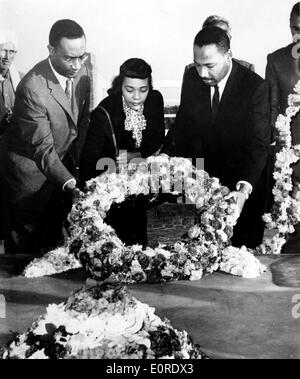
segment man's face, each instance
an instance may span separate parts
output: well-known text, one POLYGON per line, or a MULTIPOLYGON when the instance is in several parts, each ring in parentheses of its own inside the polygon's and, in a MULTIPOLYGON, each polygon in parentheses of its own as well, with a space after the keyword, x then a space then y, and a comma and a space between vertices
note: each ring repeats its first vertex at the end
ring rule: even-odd
POLYGON ((55 48, 51 46, 48 46, 50 57, 51 62, 55 70, 60 74, 68 78, 72 78, 76 77, 82 66, 88 57, 86 53, 86 40, 84 36, 74 39, 62 38, 59 45, 55 48))
POLYGON ((14 59, 16 52, 16 50, 14 45, 12 42, 8 42, 6 43, 0 44, 0 72, 5 72, 8 70, 12 63, 14 59))
POLYGON ((230 50, 225 53, 221 50, 214 44, 201 47, 194 45, 194 62, 199 75, 205 84, 210 86, 214 86, 218 84, 228 73, 231 65, 232 55, 230 50))
POLYGON ((295 42, 298 42, 300 38, 300 17, 293 15, 290 20, 290 27, 293 38, 295 42), (298 34, 298 38, 296 38, 297 36, 298 34))

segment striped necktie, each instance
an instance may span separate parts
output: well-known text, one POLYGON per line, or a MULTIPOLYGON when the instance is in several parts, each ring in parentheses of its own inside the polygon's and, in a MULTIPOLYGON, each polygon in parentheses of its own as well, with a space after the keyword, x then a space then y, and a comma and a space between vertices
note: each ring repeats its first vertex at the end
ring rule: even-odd
POLYGON ((72 105, 72 95, 73 83, 72 79, 70 79, 68 78, 66 82, 66 86, 65 91, 67 97, 71 105, 72 105))

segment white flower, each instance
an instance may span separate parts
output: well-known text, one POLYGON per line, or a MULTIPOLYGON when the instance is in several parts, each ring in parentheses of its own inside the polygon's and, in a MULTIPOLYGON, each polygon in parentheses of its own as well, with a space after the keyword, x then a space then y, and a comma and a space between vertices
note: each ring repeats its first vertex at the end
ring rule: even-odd
POLYGON ((300 94, 300 79, 295 86, 294 88, 294 92, 298 94, 300 94))
POLYGON ((43 350, 39 350, 30 356, 31 357, 27 358, 33 360, 31 359, 44 360, 48 359, 50 358, 45 355, 44 348, 43 350))
POLYGON ((203 270, 201 269, 199 270, 195 270, 191 272, 190 280, 192 281, 196 281, 201 279, 203 275, 203 270))
POLYGON ((199 226, 198 225, 194 225, 194 226, 190 228, 188 232, 189 238, 194 239, 198 238, 201 232, 201 230, 199 226))
POLYGON ((262 272, 266 271, 266 267, 261 264, 258 259, 254 257, 254 256, 244 245, 241 249, 238 248, 230 247, 224 250, 222 254, 222 261, 220 264, 220 269, 225 272, 229 273, 233 275, 240 276, 246 278, 255 278, 259 276, 262 272))

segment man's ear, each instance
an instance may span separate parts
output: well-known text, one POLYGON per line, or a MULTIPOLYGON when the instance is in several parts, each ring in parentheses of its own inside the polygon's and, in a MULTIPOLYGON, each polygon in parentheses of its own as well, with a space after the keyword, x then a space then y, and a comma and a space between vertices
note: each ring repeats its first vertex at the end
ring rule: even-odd
POLYGON ((230 61, 232 60, 233 55, 231 50, 230 48, 227 52, 227 60, 230 61))
POLYGON ((53 47, 50 45, 47 46, 49 53, 50 56, 54 55, 55 51, 54 47, 53 47))

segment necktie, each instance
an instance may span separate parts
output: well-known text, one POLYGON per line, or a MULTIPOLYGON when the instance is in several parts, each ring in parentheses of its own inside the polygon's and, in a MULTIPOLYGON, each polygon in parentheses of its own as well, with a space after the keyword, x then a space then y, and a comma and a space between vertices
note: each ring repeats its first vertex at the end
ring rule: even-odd
POLYGON ((215 123, 218 111, 220 101, 220 97, 219 88, 217 84, 215 87, 214 85, 214 90, 215 90, 212 101, 212 117, 213 123, 215 123))
POLYGON ((73 84, 72 79, 67 79, 66 84, 65 92, 68 99, 71 105, 72 105, 72 86, 73 84))

